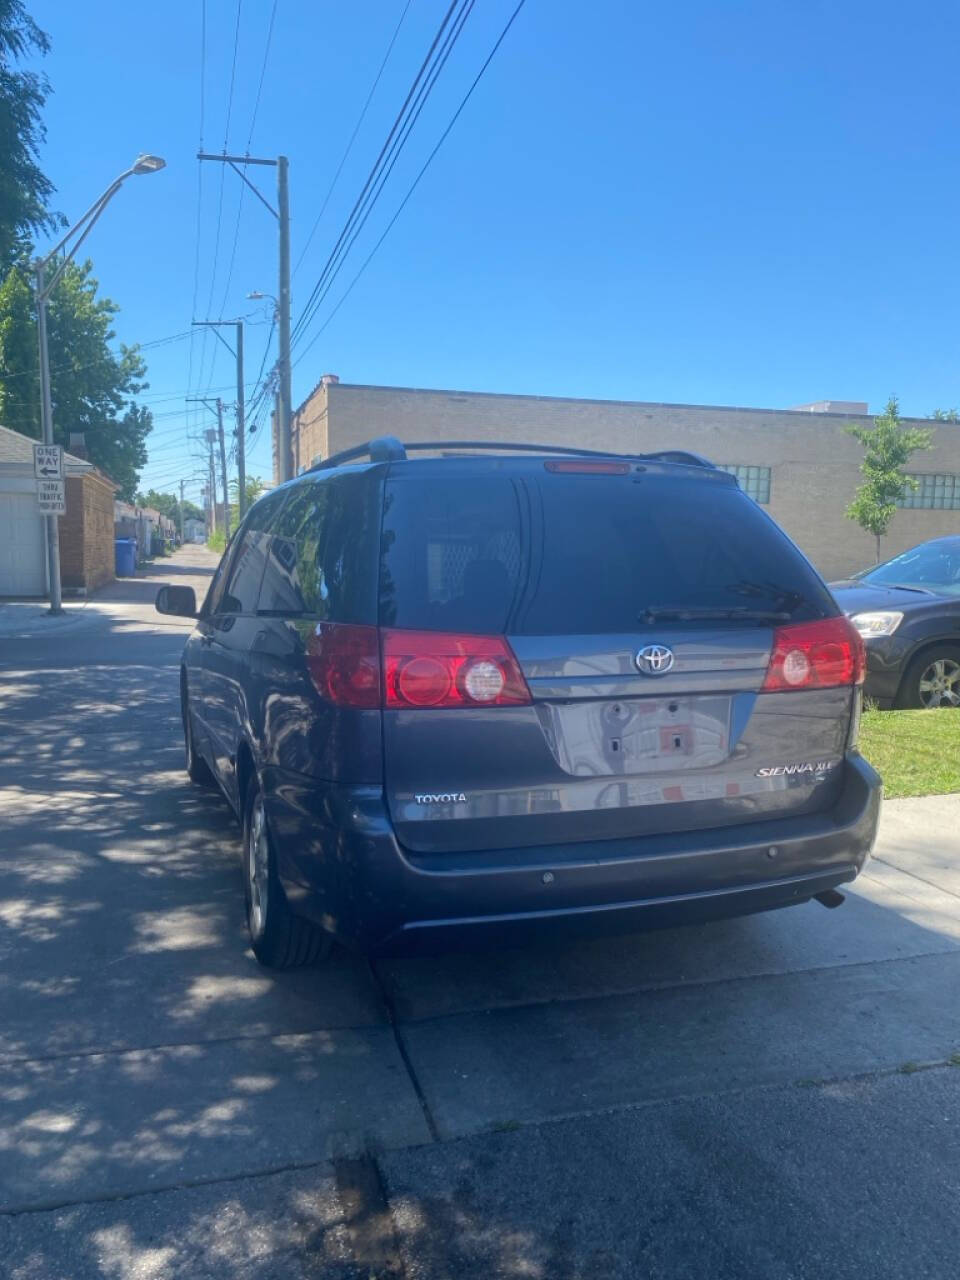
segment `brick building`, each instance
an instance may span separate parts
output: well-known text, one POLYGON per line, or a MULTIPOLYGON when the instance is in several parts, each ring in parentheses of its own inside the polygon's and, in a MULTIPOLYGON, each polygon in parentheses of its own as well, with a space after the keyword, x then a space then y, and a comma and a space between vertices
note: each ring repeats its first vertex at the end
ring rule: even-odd
POLYGON ((105 474, 92 467, 84 475, 66 478, 66 514, 59 518, 59 533, 61 580, 64 589, 91 592, 115 578, 114 513, 115 485, 105 474))
MULTIPOLYGON (((870 424, 866 403, 825 401, 787 410, 576 399, 346 384, 326 374, 294 416, 292 438, 295 470, 379 435, 390 434, 407 441, 438 439, 545 442, 634 453, 663 448, 690 449, 736 472, 743 487, 782 525, 827 578, 837 578, 874 562, 874 542, 843 514, 859 482, 862 448, 844 430, 853 423, 870 424)), ((960 425, 922 420, 933 431, 933 448, 914 456, 910 470, 920 478, 920 489, 906 498, 884 543, 884 554, 891 555, 925 539, 960 530, 960 425)), ((274 433, 274 476, 278 476, 276 441, 274 433)))

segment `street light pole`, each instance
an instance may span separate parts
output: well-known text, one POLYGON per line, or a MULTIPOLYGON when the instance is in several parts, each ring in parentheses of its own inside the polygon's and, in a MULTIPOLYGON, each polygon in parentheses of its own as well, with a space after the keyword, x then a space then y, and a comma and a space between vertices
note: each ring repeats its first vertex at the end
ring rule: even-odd
MULTIPOLYGON (((44 291, 44 263, 40 261, 36 262, 40 392, 41 398, 41 437, 44 444, 50 445, 54 444, 53 433, 52 402, 50 384, 47 326, 47 298, 44 291)), ((63 613, 59 548, 59 516, 55 514, 45 515, 49 608, 51 616, 63 613)))
MULTIPOLYGON (((43 258, 38 258, 35 263, 39 354, 41 437, 44 444, 54 444, 54 436, 47 325, 47 303, 69 264, 110 201, 128 177, 156 172, 165 167, 165 161, 157 156, 141 154, 134 163, 114 181, 82 217, 43 258), (50 279, 46 278, 47 266, 64 249, 63 257, 50 279), (75 234, 77 238, 70 249, 64 248, 75 234)), ((62 596, 60 570, 58 516, 49 514, 46 518, 50 614, 62 614, 62 596)))

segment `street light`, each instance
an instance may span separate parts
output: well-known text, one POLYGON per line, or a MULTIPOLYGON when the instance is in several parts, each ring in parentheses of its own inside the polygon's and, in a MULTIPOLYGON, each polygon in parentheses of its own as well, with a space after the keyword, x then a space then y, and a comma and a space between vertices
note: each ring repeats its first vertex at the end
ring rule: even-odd
MULTIPOLYGON (((162 157, 142 153, 107 189, 83 216, 43 258, 38 258, 35 263, 38 325, 41 424, 43 444, 54 444, 47 330, 47 303, 68 265, 110 201, 128 177, 156 172, 166 167, 162 157), (63 249, 63 259, 50 279, 46 280, 46 270, 51 261, 63 249), (75 234, 77 238, 70 249, 64 248, 75 234)), ((58 524, 57 515, 47 515, 47 547, 49 574, 50 614, 62 614, 58 524)))

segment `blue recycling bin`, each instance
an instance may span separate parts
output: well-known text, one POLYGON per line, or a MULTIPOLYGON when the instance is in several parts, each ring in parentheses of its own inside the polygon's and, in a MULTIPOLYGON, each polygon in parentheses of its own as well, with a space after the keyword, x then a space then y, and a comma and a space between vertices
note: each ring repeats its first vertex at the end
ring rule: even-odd
POLYGON ((117 577, 135 576, 137 556, 137 549, 136 538, 116 538, 115 543, 115 569, 117 577))

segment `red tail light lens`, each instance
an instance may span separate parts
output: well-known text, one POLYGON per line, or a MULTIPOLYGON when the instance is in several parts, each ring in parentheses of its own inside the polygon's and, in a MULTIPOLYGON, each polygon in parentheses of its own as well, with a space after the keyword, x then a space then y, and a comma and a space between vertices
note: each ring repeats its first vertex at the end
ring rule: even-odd
POLYGON ((377 627, 346 624, 318 623, 308 638, 306 649, 306 662, 312 682, 321 696, 338 705, 355 708, 379 708, 381 704, 379 637, 377 627))
POLYGON ((531 701, 529 690, 510 646, 503 637, 392 630, 382 632, 385 706, 389 708, 436 708, 523 705, 531 701))
POLYGON ((795 624, 777 628, 763 690, 772 691, 836 687, 863 683, 865 668, 863 639, 845 616, 815 622, 795 624))
POLYGON ((544 465, 547 472, 562 474, 630 474, 630 463, 606 461, 576 460, 578 461, 547 461, 544 465))

